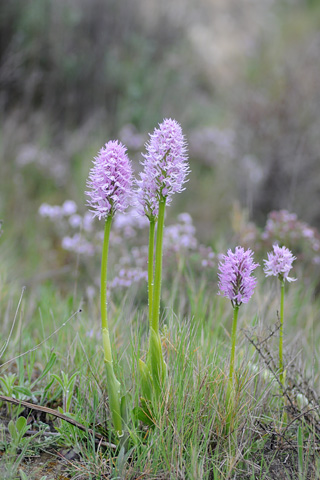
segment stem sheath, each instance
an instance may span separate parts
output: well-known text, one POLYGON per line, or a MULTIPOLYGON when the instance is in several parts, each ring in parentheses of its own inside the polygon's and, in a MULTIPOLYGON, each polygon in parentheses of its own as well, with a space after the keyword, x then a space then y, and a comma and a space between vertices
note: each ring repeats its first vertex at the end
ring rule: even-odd
POLYGON ((108 329, 107 312, 107 272, 108 256, 109 244, 110 232, 112 220, 112 216, 110 214, 106 220, 105 224, 103 246, 102 252, 101 273, 101 317, 102 329, 108 329))
POLYGON ((229 388, 231 391, 232 387, 232 386, 234 370, 235 347, 236 343, 237 321, 238 319, 239 305, 235 305, 234 307, 233 318, 232 330, 231 339, 231 344, 232 342, 231 349, 230 366, 229 375, 229 388))

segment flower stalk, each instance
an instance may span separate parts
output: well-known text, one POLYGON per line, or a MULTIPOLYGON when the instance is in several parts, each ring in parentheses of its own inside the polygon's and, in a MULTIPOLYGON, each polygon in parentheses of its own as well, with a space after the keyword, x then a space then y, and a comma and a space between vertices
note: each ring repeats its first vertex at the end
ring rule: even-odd
POLYGON ((283 335, 284 313, 284 294, 285 284, 283 279, 280 279, 280 319, 279 340, 279 369, 280 381, 283 386, 284 386, 284 373, 283 352, 283 335))
POLYGON ((150 217, 149 233, 149 237, 148 260, 148 297, 149 319, 150 328, 151 326, 153 301, 154 279, 154 251, 155 233, 155 229, 156 221, 155 217, 150 217))
POLYGON ((112 219, 112 217, 110 214, 105 221, 104 236, 102 252, 101 269, 101 318, 102 330, 108 331, 107 308, 107 270, 108 260, 109 242, 112 219))
POLYGON ((159 327, 160 305, 161 292, 162 272, 162 266, 163 244, 164 221, 166 201, 166 199, 162 198, 159 203, 159 212, 157 226, 156 249, 154 281, 153 304, 151 325, 157 335, 159 332, 159 327))
POLYGON ((166 366, 163 355, 161 340, 159 329, 160 306, 161 294, 162 270, 163 239, 166 198, 161 198, 159 202, 159 208, 157 228, 155 260, 154 283, 151 318, 150 325, 149 347, 148 356, 149 364, 153 380, 154 388, 156 394, 159 394, 161 390, 161 386, 166 376, 166 366))
POLYGON ((229 380, 229 387, 231 391, 232 386, 234 370, 235 349, 236 344, 237 324, 238 319, 239 307, 238 305, 235 305, 233 309, 233 321, 232 325, 231 344, 231 354, 230 359, 229 380))
POLYGON ((292 282, 296 281, 296 278, 289 277, 289 273, 292 268, 292 262, 297 259, 288 248, 284 246, 280 248, 276 243, 273 247, 273 252, 268 252, 268 259, 264 261, 264 272, 266 276, 273 276, 278 277, 280 284, 280 318, 279 341, 279 374, 281 385, 285 386, 284 364, 283 359, 283 342, 284 320, 284 299, 285 281, 292 282))

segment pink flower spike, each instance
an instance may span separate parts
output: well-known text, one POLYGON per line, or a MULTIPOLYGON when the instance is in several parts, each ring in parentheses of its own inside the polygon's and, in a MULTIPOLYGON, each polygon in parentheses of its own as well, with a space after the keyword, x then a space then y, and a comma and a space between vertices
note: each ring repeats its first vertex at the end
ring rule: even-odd
POLYGON ((292 266, 293 261, 297 259, 288 248, 284 246, 280 248, 276 243, 273 247, 273 252, 268 252, 268 260, 264 260, 265 265, 264 272, 266 276, 278 276, 282 280, 286 280, 289 282, 296 281, 296 278, 292 278, 288 276, 292 266))
POLYGON ((140 178, 137 182, 138 189, 137 194, 137 199, 139 206, 138 210, 141 215, 145 215, 149 217, 157 217, 160 199, 165 197, 167 206, 171 203, 172 195, 183 190, 183 185, 186 181, 189 170, 186 152, 187 148, 180 124, 172 119, 164 119, 150 136, 150 139, 146 146, 147 153, 143 155, 144 159, 142 163, 144 170, 140 174, 140 178))
POLYGON ((229 249, 226 255, 222 255, 222 260, 219 265, 219 295, 222 295, 230 299, 233 307, 238 306, 249 301, 254 292, 255 287, 257 282, 256 278, 252 276, 252 272, 260 265, 253 262, 253 252, 249 249, 245 251, 242 247, 237 246, 234 253, 229 249))
POLYGON ((94 159, 92 168, 90 171, 89 178, 87 182, 87 186, 90 190, 85 193, 89 196, 88 205, 95 216, 99 218, 106 218, 110 215, 113 216, 116 211, 123 212, 129 205, 132 192, 132 170, 131 163, 127 155, 125 146, 116 140, 110 141, 102 148, 94 159))

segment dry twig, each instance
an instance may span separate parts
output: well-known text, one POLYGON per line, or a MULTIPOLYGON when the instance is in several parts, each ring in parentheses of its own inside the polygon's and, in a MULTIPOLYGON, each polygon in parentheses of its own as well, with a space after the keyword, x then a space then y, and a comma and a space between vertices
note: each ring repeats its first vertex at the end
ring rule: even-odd
POLYGON ((24 401, 2 395, 0 395, 0 400, 6 402, 7 402, 33 410, 49 414, 61 419, 67 422, 85 432, 92 435, 97 440, 100 445, 113 449, 118 448, 115 444, 105 441, 105 437, 97 432, 89 428, 77 421, 57 411, 44 406, 37 405, 24 401))

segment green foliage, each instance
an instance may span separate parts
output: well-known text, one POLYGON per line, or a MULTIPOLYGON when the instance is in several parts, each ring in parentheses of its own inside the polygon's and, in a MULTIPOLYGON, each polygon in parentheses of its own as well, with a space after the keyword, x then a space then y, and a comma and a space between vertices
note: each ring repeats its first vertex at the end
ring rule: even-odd
MULTIPOLYGON (((33 480, 30 477, 25 474, 23 470, 20 469, 19 472, 21 479, 22 480, 33 480)), ((45 475, 38 479, 41 480, 50 480, 52 479, 47 479, 49 478, 45 475)))
MULTIPOLYGON (((35 357, 32 352, 29 357, 29 362, 24 363, 23 357, 17 358, 17 363, 19 375, 15 373, 11 373, 0 376, 0 390, 3 395, 23 400, 34 400, 39 397, 40 401, 40 404, 46 401, 53 381, 48 374, 53 367, 56 361, 56 354, 52 351, 42 371, 39 371, 37 377, 33 380, 35 364, 35 357), (39 385, 44 378, 46 380, 45 384, 40 386, 39 385), (38 389, 34 388, 38 385, 38 389)), ((14 411, 17 415, 22 410, 22 407, 14 405, 8 404, 8 412, 12 415, 14 411)))
POLYGON ((139 359, 138 364, 140 376, 141 385, 142 393, 143 397, 148 400, 151 401, 152 397, 152 379, 150 371, 146 363, 141 359, 139 359))
MULTIPOLYGON (((126 396, 122 403, 122 414, 126 432, 116 451, 96 452, 92 437, 64 421, 54 421, 55 429, 61 435, 53 438, 57 445, 69 446, 84 459, 88 478, 94 478, 98 471, 104 471, 105 475, 140 476, 143 472, 164 478, 172 471, 181 471, 186 478, 216 478, 220 480, 241 471, 244 479, 258 478, 270 480, 269 467, 272 457, 266 456, 272 437, 281 439, 281 414, 279 408, 279 385, 269 373, 265 375, 266 365, 260 364, 254 349, 248 347, 241 328, 246 320, 246 315, 241 316, 235 368, 235 377, 232 411, 226 411, 225 393, 228 384, 229 350, 224 347, 229 343, 227 332, 231 329, 230 307, 214 295, 206 297, 202 285, 194 283, 186 295, 191 297, 193 316, 168 313, 161 337, 167 369, 167 387, 150 406, 147 387, 144 392, 144 398, 139 399, 139 392, 143 391, 143 374, 130 366, 146 355, 141 318, 134 310, 119 319, 110 317, 110 328, 117 343, 121 342, 125 354, 118 360, 117 371, 126 396), (260 466, 260 473, 252 469, 252 463, 260 466), (241 449, 243 456, 235 457, 236 449, 241 449)), ((47 398, 50 402, 62 399, 63 408, 57 407, 60 412, 69 412, 70 417, 104 434, 107 441, 112 441, 110 413, 106 412, 105 369, 99 341, 85 334, 89 326, 99 325, 99 317, 85 313, 75 324, 68 324, 56 333, 54 354, 41 347, 28 356, 28 362, 19 362, 16 374, 2 374, 8 392, 19 385, 29 389, 33 395, 50 385, 46 395, 40 396, 45 404, 47 398), (75 328, 80 333, 75 337, 75 328)), ((308 314, 310 302, 301 298, 297 323, 289 328, 292 314, 297 307, 298 292, 289 291, 286 317, 288 326, 284 352, 287 357, 287 342, 299 332, 308 314)), ((298 425, 293 425, 286 434, 291 442, 297 442, 296 468, 298 470, 298 451, 311 445, 308 431, 304 430, 297 441, 298 425)), ((56 297, 47 290, 46 303, 53 315, 59 315, 67 309, 68 298, 57 303, 56 297)), ((248 304, 245 308, 248 317, 252 317, 255 331, 264 334, 265 329, 256 315, 255 309, 248 304)), ((39 321, 35 316, 23 330, 27 337, 39 321)), ((309 460, 304 456, 303 462, 304 474, 314 466, 310 453, 309 460)), ((12 435, 19 440, 22 431, 12 418, 12 435)), ((50 328, 51 322, 42 303, 45 332, 50 328)), ((8 355, 12 355, 16 347, 11 342, 8 346, 8 355)), ((304 355, 312 363, 312 352, 309 348, 304 355)), ((15 393, 23 398, 27 391, 18 389, 15 393)), ((32 440, 24 452, 31 450, 36 440, 32 440)), ((273 353, 277 356, 277 340, 275 342, 273 353)), ((274 315, 264 320, 272 324, 274 315)), ((314 334, 319 336, 319 329, 315 326, 314 334)), ((290 382, 290 369, 286 377, 290 382)))
POLYGON ((54 379, 58 382, 61 387, 63 394, 63 412, 65 413, 69 413, 72 400, 74 392, 74 388, 77 377, 79 374, 79 372, 75 372, 69 379, 69 375, 61 371, 61 376, 55 375, 57 374, 52 374, 53 379, 54 379))
POLYGON ((125 447, 123 446, 122 446, 115 460, 111 470, 111 479, 115 480, 118 479, 124 478, 127 468, 127 463, 130 459, 134 450, 134 448, 132 448, 126 451, 125 447))
POLYGON ((24 437, 26 433, 30 427, 27 423, 27 419, 24 417, 18 417, 16 421, 10 420, 8 427, 9 432, 11 437, 10 440, 10 451, 15 452, 19 449, 23 449, 30 441, 30 439, 24 437))
POLYGON ((15 421, 11 419, 8 425, 8 429, 9 439, 1 441, 1 447, 5 449, 5 453, 2 458, 0 464, 4 462, 5 479, 15 480, 17 471, 23 460, 26 455, 31 455, 33 452, 33 441, 38 437, 38 433, 29 436, 25 436, 30 428, 25 417, 20 416, 15 421))
MULTIPOLYGON (((81 449, 80 445, 85 443, 87 438, 88 438, 87 434, 71 424, 61 419, 61 423, 54 428, 59 434, 58 438, 57 443, 65 447, 71 447, 74 451, 78 453, 81 449)), ((68 413, 67 416, 85 425, 86 424, 85 420, 81 415, 77 414, 68 413)), ((58 410, 60 413, 64 413, 62 408, 58 406, 58 410)))
POLYGON ((302 429, 301 425, 299 425, 297 431, 297 438, 298 458, 298 466, 299 476, 299 480, 303 480, 304 476, 303 477, 304 467, 304 461, 303 446, 304 446, 302 429))

